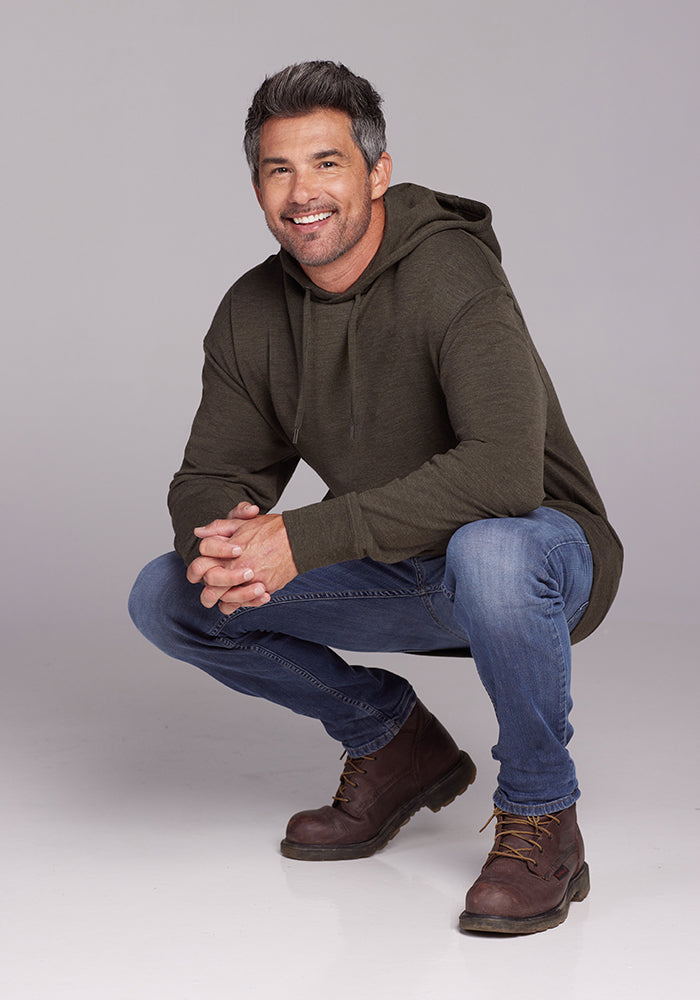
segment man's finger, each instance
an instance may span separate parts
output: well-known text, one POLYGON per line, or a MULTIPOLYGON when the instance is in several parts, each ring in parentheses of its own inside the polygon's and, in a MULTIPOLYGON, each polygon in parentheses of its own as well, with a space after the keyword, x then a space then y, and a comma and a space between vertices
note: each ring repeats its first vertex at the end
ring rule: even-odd
POLYGON ((241 519, 233 518, 235 519, 217 519, 204 526, 194 527, 193 532, 197 538, 202 538, 217 535, 224 537, 229 537, 234 534, 241 524, 241 519))
POLYGON ((266 592, 258 598, 252 601, 247 601, 240 603, 230 603, 221 599, 218 604, 219 609, 225 614, 230 614, 242 607, 254 608, 263 606, 268 603, 270 599, 270 595, 266 592))
POLYGON ((194 559, 188 567, 186 574, 187 578, 190 583, 197 583, 201 582, 206 572, 213 567, 221 564, 221 560, 209 557, 200 556, 194 559))
POLYGON ((254 579, 254 572, 252 568, 243 566, 239 566, 228 567, 217 562, 203 574, 202 582, 209 587, 227 589, 239 586, 248 583, 254 579))
POLYGON ((242 607, 254 608, 263 606, 270 601, 270 594, 266 592, 254 601, 248 601, 241 603, 232 603, 228 600, 221 599, 217 605, 223 614, 230 615, 235 611, 242 607))
POLYGON ((253 570, 246 566, 241 564, 236 565, 234 559, 231 555, 231 545, 226 558, 207 556, 197 557, 189 566, 186 573, 187 578, 190 583, 204 583, 214 586, 228 588, 250 580, 254 575, 253 570))
POLYGON ((256 505, 244 501, 240 503, 232 510, 227 515, 229 519, 234 518, 251 518, 256 516, 259 514, 260 508, 256 505))
POLYGON ((257 505, 241 502, 232 510, 228 513, 227 518, 216 519, 208 524, 194 528, 194 533, 197 537, 202 538, 214 535, 230 536, 238 529, 240 520, 251 520, 259 514, 259 509, 257 505))
POLYGON ((224 559, 236 558, 241 555, 242 549, 238 544, 232 543, 232 539, 223 537, 219 535, 204 537, 199 546, 200 554, 205 557, 210 557, 224 559))
POLYGON ((221 600, 218 604, 219 610, 225 615, 230 615, 243 606, 235 603, 225 603, 221 600))
MULTIPOLYGON (((231 601, 237 604, 255 606, 260 599, 264 599, 266 595, 265 586, 259 583, 241 585, 233 587, 209 586, 204 587, 200 596, 201 603, 206 607, 210 608, 215 606, 226 595, 228 599, 227 603, 231 601)), ((261 600, 265 604, 269 598, 267 594, 267 600, 261 600)))

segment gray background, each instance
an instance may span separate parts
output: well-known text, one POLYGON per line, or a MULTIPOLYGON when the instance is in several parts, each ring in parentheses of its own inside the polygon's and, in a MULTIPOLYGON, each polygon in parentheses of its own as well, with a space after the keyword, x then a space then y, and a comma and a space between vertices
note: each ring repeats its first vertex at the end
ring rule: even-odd
MULTIPOLYGON (((697 344, 695 322, 698 145, 694 7, 689 3, 437 2, 432 17, 357 0, 342 15, 307 4, 261 6, 257 14, 233 2, 67 2, 3 5, 3 381, 7 588, 2 611, 13 628, 38 619, 54 650, 76 641, 76 623, 112 637, 124 628, 124 595, 139 564, 171 544, 163 493, 179 460, 199 392, 202 335, 230 282, 276 248, 255 202, 240 148, 243 119, 253 90, 266 73, 303 58, 336 57, 371 79, 384 95, 396 181, 408 179, 491 203, 506 267, 574 430, 627 548, 626 576, 614 614, 646 623, 689 621, 696 604, 693 540, 682 515, 698 494, 696 434, 697 344)), ((290 504, 317 494, 304 486, 290 504)))
MULTIPOLYGON (((217 303, 235 277, 275 250, 252 193, 241 149, 242 124, 251 95, 265 74, 304 58, 339 58, 384 93, 395 181, 411 180, 490 203, 508 275, 628 554, 622 588, 610 618, 578 655, 589 665, 608 664, 579 685, 578 711, 586 710, 584 731, 608 734, 610 750, 644 754, 650 725, 689 740, 676 759, 692 757, 695 742, 688 712, 697 688, 691 631, 698 599, 696 530, 698 354, 696 324, 698 201, 697 15, 694 3, 437 0, 429 5, 283 3, 41 0, 3 4, 0 12, 2 121, 2 489, 4 533, 3 690, 11 789, 62 788, 61 794, 36 793, 54 819, 103 790, 95 810, 167 789, 166 760, 195 769, 220 741, 207 806, 216 801, 216 779, 261 730, 288 755, 291 746, 323 746, 312 726, 234 699, 184 665, 168 663, 133 632, 124 605, 139 566, 172 544, 164 492, 180 457, 199 394, 201 341, 217 303), (631 689, 634 713, 622 712, 631 689)), ((404 660, 408 674, 456 725, 469 700, 471 726, 487 740, 492 736, 477 684, 456 696, 457 667, 404 660)), ((620 787, 603 762, 602 742, 580 746, 600 796, 612 803, 620 787)), ((307 470, 292 483, 286 506, 318 498, 319 484, 307 470)), ((662 786, 668 758, 656 765, 662 786)))

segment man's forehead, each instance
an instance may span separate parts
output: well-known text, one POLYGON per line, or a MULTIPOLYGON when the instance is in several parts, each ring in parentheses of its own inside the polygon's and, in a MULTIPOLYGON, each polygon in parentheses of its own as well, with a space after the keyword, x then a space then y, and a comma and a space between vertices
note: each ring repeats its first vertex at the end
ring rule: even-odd
POLYGON ((332 152, 336 155, 351 155, 353 148, 357 148, 352 134, 350 117, 344 112, 333 109, 319 109, 305 114, 291 117, 271 117, 262 126, 260 138, 261 155, 265 147, 265 155, 269 153, 274 155, 274 146, 305 147, 307 152, 312 149, 320 154, 332 152))

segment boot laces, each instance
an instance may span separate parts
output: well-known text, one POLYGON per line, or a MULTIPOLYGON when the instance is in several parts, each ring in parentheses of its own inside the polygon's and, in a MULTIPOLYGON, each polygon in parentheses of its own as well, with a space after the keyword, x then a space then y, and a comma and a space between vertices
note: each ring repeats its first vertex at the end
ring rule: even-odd
POLYGON ((531 816, 519 816, 507 813, 496 807, 488 821, 479 832, 483 831, 495 817, 497 821, 494 845, 487 858, 487 862, 496 857, 503 857, 528 862, 536 866, 538 861, 531 856, 534 849, 541 853, 544 849, 541 842, 544 835, 551 840, 552 834, 549 828, 553 822, 559 825, 560 821, 555 815, 531 816), (522 843, 504 842, 505 837, 514 838, 522 843))
POLYGON ((345 767, 340 777, 340 781, 338 789, 336 793, 333 797, 333 801, 349 803, 350 799, 344 794, 349 791, 349 786, 356 789, 358 787, 357 783, 353 778, 367 773, 366 769, 361 766, 363 761, 375 761, 377 757, 370 755, 366 755, 354 758, 347 757, 347 751, 341 755, 341 760, 346 757, 345 767))

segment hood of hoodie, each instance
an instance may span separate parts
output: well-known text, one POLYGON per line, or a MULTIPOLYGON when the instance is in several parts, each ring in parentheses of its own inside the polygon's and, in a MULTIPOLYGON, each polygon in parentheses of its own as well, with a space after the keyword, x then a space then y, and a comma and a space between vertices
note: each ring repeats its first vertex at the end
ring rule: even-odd
POLYGON ((325 291, 314 284, 295 259, 284 248, 279 252, 283 270, 303 288, 308 290, 313 299, 326 302, 343 302, 365 293, 380 274, 413 251, 420 243, 437 233, 449 229, 459 229, 467 232, 480 241, 501 261, 501 250, 492 227, 492 215, 488 206, 478 201, 433 191, 416 184, 404 183, 390 187, 384 197, 386 216, 385 229, 381 245, 371 262, 355 282, 345 291, 338 293, 325 291))
POLYGON ((483 203, 457 196, 435 192, 419 185, 404 183, 389 188, 384 197, 386 217, 384 234, 379 248, 373 259, 355 282, 343 292, 329 292, 315 285, 296 260, 284 248, 279 251, 286 282, 290 279, 304 290, 301 336, 302 348, 302 371, 294 426, 293 443, 298 443, 303 421, 308 374, 317 339, 314 335, 314 302, 333 303, 353 302, 347 322, 348 377, 350 388, 350 415, 349 438, 355 439, 355 410, 357 366, 357 328, 363 299, 379 276, 413 251, 421 243, 435 234, 451 229, 463 230, 481 242, 500 262, 501 251, 492 227, 491 210, 483 203))

